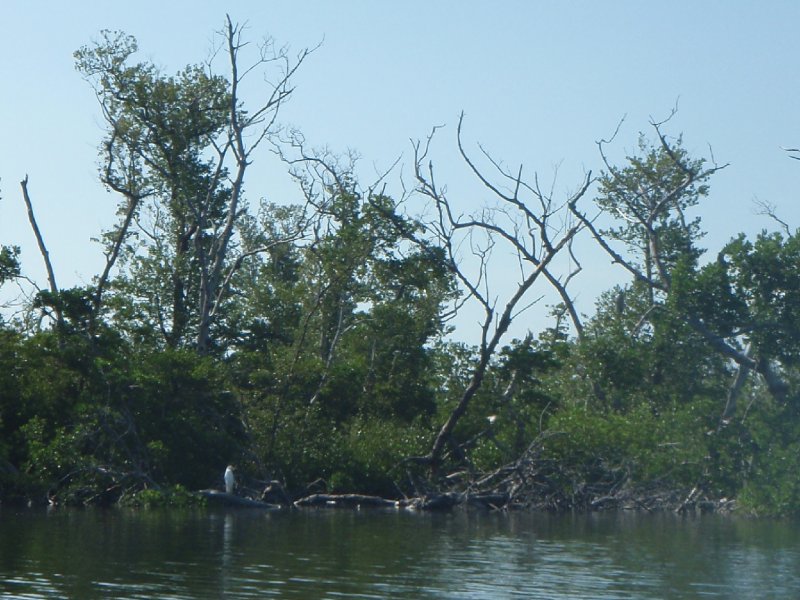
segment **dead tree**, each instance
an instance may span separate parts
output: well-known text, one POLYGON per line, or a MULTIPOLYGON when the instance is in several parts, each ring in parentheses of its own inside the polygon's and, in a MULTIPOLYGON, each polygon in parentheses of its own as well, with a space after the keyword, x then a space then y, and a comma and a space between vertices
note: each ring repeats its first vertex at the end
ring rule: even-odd
POLYGON ((39 250, 45 264, 50 292, 53 297, 53 309, 58 327, 62 330, 64 323, 63 312, 58 298, 59 290, 56 280, 50 257, 39 228, 35 217, 33 207, 28 188, 28 175, 20 183, 25 204, 30 224, 36 239, 39 250))
MULTIPOLYGON (((213 242, 207 255, 202 253, 197 346, 202 353, 208 348, 211 324, 216 316, 232 274, 242 263, 237 259, 226 274, 226 267, 229 263, 229 248, 240 209, 245 174, 255 151, 263 141, 273 135, 277 118, 281 107, 294 91, 290 83, 293 76, 313 50, 304 49, 293 61, 283 48, 276 53, 269 54, 270 43, 263 46, 259 59, 253 64, 242 67, 239 63, 239 53, 246 44, 242 39, 242 26, 233 23, 230 16, 226 16, 226 26, 223 32, 229 64, 230 90, 228 120, 225 137, 220 145, 214 144, 218 155, 215 177, 220 176, 225 169, 226 154, 230 152, 233 156, 234 171, 230 181, 230 197, 224 224, 220 233, 213 242), (281 64, 278 77, 272 82, 266 78, 269 90, 261 104, 248 111, 243 111, 239 88, 248 74, 271 64, 281 64)), ((279 241, 286 242, 297 239, 302 233, 301 228, 279 241)), ((251 255, 269 248, 250 250, 251 255)), ((209 189, 209 196, 214 191, 209 189)))
POLYGON ((571 253, 572 240, 584 225, 570 217, 567 207, 575 205, 592 183, 591 173, 587 174, 576 192, 564 201, 555 201, 550 193, 543 192, 536 177, 531 184, 524 179, 522 166, 514 173, 508 171, 482 148, 482 153, 494 169, 499 182, 494 181, 480 169, 465 149, 462 138, 463 112, 458 121, 457 139, 460 155, 479 182, 493 196, 495 204, 484 208, 476 214, 464 215, 456 213, 455 203, 448 198, 445 187, 437 182, 429 154, 436 127, 424 142, 414 143, 416 190, 434 204, 436 217, 429 225, 429 231, 445 251, 449 267, 466 294, 466 301, 473 301, 481 307, 483 313, 477 359, 467 385, 454 408, 440 429, 428 455, 413 460, 436 469, 440 465, 446 447, 459 421, 466 412, 472 399, 482 386, 486 373, 502 339, 517 316, 537 301, 530 298, 531 290, 540 277, 549 281, 563 298, 567 300, 566 285, 580 269, 579 263, 561 279, 552 273, 553 261, 561 253, 571 253), (519 272, 515 287, 503 301, 496 297, 490 283, 492 253, 501 251, 513 255, 519 272), (462 246, 466 248, 478 270, 470 274, 471 265, 460 256, 462 246))

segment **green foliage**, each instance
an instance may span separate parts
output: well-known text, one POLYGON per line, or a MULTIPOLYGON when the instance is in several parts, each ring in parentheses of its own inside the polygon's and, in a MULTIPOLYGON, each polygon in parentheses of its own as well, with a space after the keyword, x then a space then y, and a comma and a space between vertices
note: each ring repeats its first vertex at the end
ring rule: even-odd
POLYGON ((747 428, 740 435, 741 465, 736 465, 742 476, 742 488, 738 496, 742 509, 758 515, 783 515, 800 513, 800 482, 796 476, 800 465, 800 412, 797 402, 779 403, 762 391, 758 391, 758 404, 753 406, 746 417, 747 428))
POLYGON ((796 234, 785 238, 780 234, 763 232, 751 243, 741 235, 726 246, 721 255, 734 292, 739 303, 748 308, 741 320, 748 328, 748 337, 758 349, 760 354, 777 360, 786 365, 796 365, 800 357, 800 237, 796 234))
POLYGON ((697 270, 685 263, 679 264, 673 272, 669 305, 680 314, 688 314, 698 318, 725 337, 732 335, 747 318, 746 314, 747 308, 744 299, 735 293, 733 279, 720 253, 720 259, 697 270))
MULTIPOLYGON (((208 72, 204 66, 189 66, 172 76, 165 75, 151 62, 132 63, 138 47, 135 39, 123 33, 104 31, 100 42, 75 52, 76 68, 94 87, 109 128, 101 147, 101 181, 124 199, 118 208, 122 223, 101 237, 109 257, 121 241, 119 258, 126 269, 111 285, 117 327, 133 336, 177 349, 195 344, 206 352, 213 304, 220 289, 222 269, 230 267, 229 244, 242 211, 240 205, 241 181, 232 184, 225 161, 234 120, 237 126, 245 129, 246 111, 233 97, 232 84, 221 76, 208 72)), ((244 165, 248 159, 241 155, 237 164, 244 165)))
POLYGON ((333 468, 328 482, 330 491, 337 492, 354 492, 396 497, 399 489, 398 482, 405 479, 407 467, 403 467, 403 460, 410 456, 418 456, 425 452, 430 439, 430 431, 419 424, 398 423, 388 420, 366 419, 356 419, 343 434, 339 442, 341 446, 338 463, 333 468))
MULTIPOLYGON (((362 195, 355 189, 336 189, 318 200, 324 208, 313 246, 278 243, 243 266, 233 284, 239 300, 229 307, 230 323, 242 325, 233 341, 229 362, 236 384, 246 391, 243 398, 249 434, 257 460, 252 463, 300 488, 316 478, 334 475, 341 485, 343 474, 354 471, 343 440, 356 424, 394 422, 399 429, 429 417, 436 411, 436 354, 430 347, 443 332, 442 307, 454 290, 438 249, 405 241, 420 225, 397 213, 394 201, 386 196, 362 195)), ((291 229, 299 217, 299 210, 271 207, 260 219, 247 222, 245 240, 248 246, 266 246, 274 231, 291 229)))
POLYGON ((166 351, 135 358, 133 365, 133 382, 121 408, 124 414, 129 414, 136 425, 136 450, 148 464, 148 472, 159 481, 181 484, 193 489, 212 485, 226 465, 241 452, 239 445, 242 438, 241 423, 235 395, 226 389, 224 374, 214 362, 189 351, 166 351))
POLYGON ((18 276, 20 272, 19 255, 21 250, 16 246, 4 246, 0 246, 0 286, 6 281, 18 276))
POLYGON ((570 345, 558 335, 549 337, 545 335, 537 341, 528 336, 522 340, 514 340, 502 349, 488 373, 482 390, 476 398, 472 413, 466 416, 458 437, 468 446, 474 446, 471 456, 477 469, 488 469, 513 461, 523 454, 533 439, 549 427, 550 416, 560 410, 563 403, 564 391, 560 378, 564 373, 569 359, 570 345))
POLYGON ((574 407, 560 411, 550 420, 550 432, 558 434, 548 443, 548 452, 575 478, 563 485, 589 485, 616 478, 637 485, 659 482, 677 487, 692 486, 702 479, 706 467, 709 400, 698 399, 691 406, 677 406, 656 416, 647 404, 642 404, 625 414, 597 412, 574 407))
POLYGON ((642 135, 639 140, 639 152, 627 157, 626 165, 621 168, 611 167, 599 178, 598 206, 618 218, 619 225, 602 230, 607 239, 620 241, 629 248, 638 267, 649 276, 655 276, 653 246, 657 246, 663 268, 668 272, 680 260, 696 261, 701 252, 694 244, 702 235, 699 216, 687 222, 686 211, 696 206, 709 191, 707 181, 708 175, 703 174, 704 160, 691 158, 683 147, 681 137, 669 147, 662 144, 653 145, 642 135))
POLYGON ((647 404, 656 412, 667 409, 674 403, 692 403, 699 397, 720 397, 725 393, 730 371, 722 356, 713 351, 702 336, 698 335, 672 307, 671 302, 651 308, 646 286, 634 284, 627 288, 616 288, 600 296, 595 315, 586 325, 584 336, 573 355, 574 368, 595 385, 594 389, 584 386, 584 394, 577 396, 586 399, 595 407, 624 412, 641 403, 647 404), (624 297, 623 309, 619 310, 619 297, 624 297))
MULTIPOLYGON (((75 53, 78 71, 94 85, 109 126, 100 148, 102 183, 120 195, 120 224, 100 237, 107 256, 119 250, 117 268, 103 284, 37 294, 30 308, 42 317, 61 313, 59 326, 19 332, 0 322, 0 499, 29 497, 70 503, 119 502, 132 506, 195 506, 199 499, 186 490, 216 486, 227 463, 255 482, 278 477, 294 492, 322 479, 330 491, 397 495, 408 481, 408 456, 423 456, 469 384, 479 349, 447 340, 446 308, 459 294, 442 242, 428 236, 422 217, 403 214, 401 204, 386 193, 360 189, 353 171, 295 173, 308 205, 246 204, 241 179, 251 155, 234 140, 247 124, 271 123, 271 104, 255 115, 236 98, 234 83, 197 65, 167 76, 153 62, 135 62, 136 39, 121 33, 104 32, 100 42, 75 53)), ((596 204, 614 220, 598 233, 621 249, 614 260, 627 262, 631 280, 602 294, 577 339, 569 338, 559 306, 554 328, 514 340, 492 357, 480 387, 447 444, 448 464, 486 472, 517 460, 542 433, 547 435, 543 459, 559 464, 557 484, 569 495, 591 486, 659 484, 678 488, 700 486, 715 496, 736 496, 752 512, 776 514, 800 512, 798 387, 800 377, 800 236, 764 232, 752 240, 740 235, 723 248, 716 261, 701 265, 701 222, 693 213, 710 190, 705 162, 663 137, 656 146, 643 140, 621 168, 609 165, 598 181, 596 204), (756 373, 775 372, 785 383, 779 396, 753 375, 746 381, 733 417, 721 420, 735 372, 730 356, 750 356, 756 373)), ((0 284, 20 275, 19 248, 0 245, 0 284)), ((266 139, 268 128, 248 139, 266 139)))
POLYGON ((46 493, 81 502, 96 495, 87 491, 100 486, 117 495, 140 482, 155 479, 162 482, 181 484, 194 488, 208 486, 216 480, 219 470, 240 452, 242 429, 235 397, 225 390, 224 373, 210 360, 187 351, 129 355, 125 346, 102 343, 92 348, 81 333, 46 332, 27 338, 5 333, 0 338, 0 362, 13 363, 13 367, 2 371, 3 386, 0 395, 0 422, 8 460, 18 474, 10 484, 42 499, 46 493))

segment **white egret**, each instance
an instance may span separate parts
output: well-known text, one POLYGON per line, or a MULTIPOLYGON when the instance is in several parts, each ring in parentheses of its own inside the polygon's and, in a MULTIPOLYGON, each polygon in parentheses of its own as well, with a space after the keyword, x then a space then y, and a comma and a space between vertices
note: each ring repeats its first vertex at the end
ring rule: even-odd
POLYGON ((233 494, 235 485, 234 467, 232 465, 228 465, 225 471, 224 475, 225 489, 227 494, 233 494))

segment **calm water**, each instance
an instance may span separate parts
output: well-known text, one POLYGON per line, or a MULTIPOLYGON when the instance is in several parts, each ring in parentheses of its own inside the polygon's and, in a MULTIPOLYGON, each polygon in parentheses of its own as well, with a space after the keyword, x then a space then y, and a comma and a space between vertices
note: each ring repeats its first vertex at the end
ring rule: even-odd
POLYGON ((74 510, 39 511, 2 508, 0 512, 0 597, 5 598, 465 598, 758 598, 800 598, 800 524, 793 522, 755 521, 718 517, 684 518, 665 515, 418 514, 405 512, 336 511, 266 513, 244 510, 225 512, 189 512, 74 510))

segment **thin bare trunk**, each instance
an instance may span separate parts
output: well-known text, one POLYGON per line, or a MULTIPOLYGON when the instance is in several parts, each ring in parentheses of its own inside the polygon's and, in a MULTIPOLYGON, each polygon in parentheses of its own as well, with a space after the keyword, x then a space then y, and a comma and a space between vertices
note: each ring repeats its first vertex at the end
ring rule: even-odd
MULTIPOLYGON (((746 381, 749 375, 752 371, 751 365, 743 363, 738 365, 737 373, 734 382, 729 390, 726 404, 720 419, 720 428, 728 424, 735 414, 737 409, 737 402, 746 381)), ((745 356, 752 357, 752 346, 749 346, 745 352, 745 356)))
POLYGON ((53 296, 53 309, 56 315, 57 324, 61 329, 64 324, 63 314, 58 296, 59 292, 53 268, 50 259, 49 254, 36 221, 28 189, 28 175, 20 182, 30 224, 37 241, 38 246, 46 268, 50 291, 53 296))

